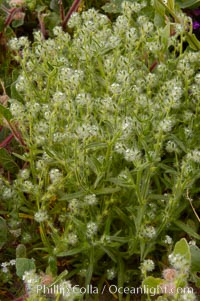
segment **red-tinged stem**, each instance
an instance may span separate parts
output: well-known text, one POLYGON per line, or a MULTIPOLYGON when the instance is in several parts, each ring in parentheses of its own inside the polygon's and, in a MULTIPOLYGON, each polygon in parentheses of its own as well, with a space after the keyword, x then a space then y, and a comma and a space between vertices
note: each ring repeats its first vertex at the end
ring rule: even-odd
POLYGON ((42 15, 38 14, 38 18, 40 26, 41 32, 44 40, 46 37, 46 31, 44 21, 44 17, 42 15))
POLYGON ((77 11, 78 8, 81 2, 81 0, 74 0, 73 4, 72 5, 64 19, 62 23, 62 27, 64 31, 66 27, 66 25, 69 19, 73 12, 77 11))
POLYGON ((26 146, 25 142, 24 142, 20 132, 17 131, 10 122, 8 122, 10 129, 15 137, 20 143, 21 145, 26 147, 26 146))
POLYGON ((14 137, 14 135, 12 132, 4 141, 0 143, 0 148, 6 147, 11 141, 14 137))
POLYGON ((152 72, 158 64, 158 63, 157 59, 150 67, 150 72, 152 72))
POLYGON ((14 15, 17 13, 22 11, 22 8, 20 7, 18 8, 12 8, 14 9, 10 10, 9 15, 5 21, 4 25, 5 27, 5 28, 10 25, 10 24, 13 20, 14 15))
POLYGON ((59 7, 60 13, 60 17, 63 23, 65 16, 63 5, 62 0, 59 0, 59 7))

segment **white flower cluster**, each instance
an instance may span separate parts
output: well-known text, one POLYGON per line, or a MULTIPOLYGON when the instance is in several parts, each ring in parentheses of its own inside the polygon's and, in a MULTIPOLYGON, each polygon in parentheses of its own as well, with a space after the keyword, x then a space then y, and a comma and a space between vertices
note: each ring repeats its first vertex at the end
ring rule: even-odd
POLYGON ((150 272, 154 270, 155 266, 155 265, 154 261, 150 259, 145 259, 147 260, 144 260, 141 264, 140 268, 143 273, 150 272))
POLYGON ((97 199, 95 194, 91 194, 93 195, 89 195, 85 196, 84 201, 86 205, 92 206, 97 204, 97 199))
POLYGON ((87 229, 86 233, 87 237, 91 238, 96 234, 98 230, 98 227, 97 223, 93 222, 89 222, 87 225, 87 229))
POLYGON ((42 209, 39 210, 39 211, 35 213, 34 218, 38 223, 45 222, 43 221, 48 221, 49 217, 47 211, 42 209))
POLYGON ((3 273, 7 273, 9 271, 8 267, 10 266, 14 266, 16 264, 16 260, 13 259, 8 262, 5 262, 1 263, 2 271, 3 273))
POLYGON ((179 254, 173 254, 173 253, 168 256, 168 257, 170 264, 177 270, 181 270, 187 272, 188 272, 190 268, 190 264, 188 262, 185 257, 179 254))

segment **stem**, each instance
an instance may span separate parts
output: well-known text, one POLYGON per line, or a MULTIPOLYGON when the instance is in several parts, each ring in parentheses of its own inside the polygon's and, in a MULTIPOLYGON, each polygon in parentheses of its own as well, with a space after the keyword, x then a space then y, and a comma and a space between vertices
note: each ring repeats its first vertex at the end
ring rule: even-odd
POLYGON ((11 141, 14 137, 14 135, 12 132, 4 141, 0 143, 0 148, 6 147, 11 141))
POLYGON ((60 17, 63 23, 65 17, 63 5, 62 0, 59 0, 59 7, 60 13, 60 17))
POLYGON ((77 11, 78 8, 81 2, 81 0, 74 0, 73 4, 72 5, 64 19, 62 23, 62 27, 64 31, 66 29, 66 25, 73 12, 77 11))
POLYGON ((10 128, 12 132, 15 137, 20 143, 22 146, 26 146, 25 142, 24 142, 22 137, 20 133, 17 131, 16 130, 13 126, 9 121, 7 121, 10 128))
POLYGON ((45 27, 44 20, 44 16, 43 16, 39 14, 38 13, 38 18, 40 26, 41 34, 42 32, 43 39, 45 39, 47 34, 45 33, 47 33, 45 27))

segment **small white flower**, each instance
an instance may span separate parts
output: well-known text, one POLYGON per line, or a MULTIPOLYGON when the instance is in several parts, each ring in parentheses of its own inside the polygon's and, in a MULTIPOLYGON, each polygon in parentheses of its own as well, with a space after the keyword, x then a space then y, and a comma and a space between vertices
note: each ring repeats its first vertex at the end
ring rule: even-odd
POLYGON ((127 161, 132 162, 132 161, 136 161, 140 160, 141 156, 140 151, 136 149, 126 149, 125 151, 124 149, 123 155, 124 153, 124 157, 127 161))
POLYGON ((68 242, 70 245, 74 245, 78 242, 78 238, 76 234, 74 233, 69 233, 68 236, 68 242))
POLYGON ((13 192, 11 188, 6 188, 3 190, 2 197, 4 199, 9 199, 13 196, 13 192))
POLYGON ((54 183, 60 181, 62 177, 62 174, 59 169, 55 168, 50 170, 49 175, 51 182, 54 183))
POLYGON ((10 260, 10 265, 12 266, 16 264, 16 260, 15 259, 11 259, 13 260, 10 260))
POLYGON ((117 275, 116 270, 115 268, 110 268, 112 269, 107 269, 106 273, 107 271, 107 279, 109 280, 113 280, 116 276, 117 275))
POLYGON ((56 36, 62 35, 64 33, 62 29, 63 28, 59 26, 55 26, 53 29, 53 34, 56 36))
POLYGON ((93 195, 89 195, 85 196, 84 201, 87 205, 91 205, 92 206, 97 204, 97 199, 95 194, 91 194, 93 195))
POLYGON ((35 213, 34 218, 38 223, 40 223, 48 220, 49 218, 48 214, 46 210, 40 209, 39 211, 35 213))
POLYGON ((29 178, 30 174, 30 170, 26 169, 24 169, 20 171, 20 175, 22 179, 27 180, 29 178))
POLYGON ((193 151, 187 154, 187 158, 192 161, 198 163, 200 163, 200 151, 198 150, 193 150, 193 151))
POLYGON ((171 131, 174 124, 174 122, 172 120, 168 118, 169 119, 166 119, 160 122, 159 127, 165 132, 169 132, 171 131))
POLYGON ((154 270, 155 266, 154 262, 152 261, 154 260, 148 259, 146 260, 144 260, 140 267, 144 274, 144 272, 150 272, 154 270))
POLYGON ((3 273, 7 273, 9 271, 7 267, 3 267, 2 270, 3 273))
POLYGON ((185 257, 180 254, 173 254, 173 253, 168 256, 168 258, 170 263, 175 269, 179 270, 183 270, 187 272, 188 271, 190 267, 189 263, 185 258, 185 257))
POLYGON ((164 243, 171 245, 173 241, 171 237, 168 235, 166 235, 165 238, 164 243))
POLYGON ((86 235, 90 238, 96 234, 98 229, 98 227, 96 223, 94 222, 90 222, 87 224, 87 228, 86 235))
POLYGON ((143 229, 142 234, 142 236, 147 238, 150 239, 154 238, 156 235, 156 231, 155 227, 151 226, 147 226, 143 229))
POLYGON ((69 206, 69 209, 73 212, 75 212, 80 209, 80 202, 76 199, 72 199, 69 203, 68 208, 69 206))

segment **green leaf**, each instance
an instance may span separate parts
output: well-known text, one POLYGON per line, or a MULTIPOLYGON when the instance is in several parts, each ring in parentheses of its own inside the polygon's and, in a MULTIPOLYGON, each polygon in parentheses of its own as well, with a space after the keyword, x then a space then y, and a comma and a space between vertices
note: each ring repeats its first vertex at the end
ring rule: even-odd
POLYGON ((59 12, 59 8, 58 1, 56 0, 51 0, 50 3, 50 8, 54 11, 59 12))
POLYGON ((13 28, 17 28, 23 25, 24 23, 24 19, 22 18, 18 20, 13 20, 12 22, 12 26, 13 28))
POLYGON ((35 270, 36 268, 34 261, 34 259, 22 258, 16 258, 16 274, 20 277, 22 278, 24 274, 26 271, 35 270))
POLYGON ((197 6, 200 4, 200 0, 177 0, 176 2, 179 6, 181 8, 186 8, 190 7, 197 6))
POLYGON ((85 284, 86 287, 90 284, 94 268, 94 262, 95 258, 94 249, 93 245, 90 249, 89 260, 89 264, 86 275, 85 284))
POLYGON ((26 246, 23 244, 19 244, 16 249, 16 258, 26 258, 26 246))
POLYGON ((75 192, 70 194, 63 194, 61 198, 59 198, 59 201, 69 201, 75 198, 81 198, 85 196, 86 194, 86 192, 82 190, 82 191, 75 192))
POLYGON ((88 162, 89 166, 95 174, 96 175, 98 176, 101 172, 101 165, 99 161, 94 157, 88 157, 88 162))
POLYGON ((56 275, 57 273, 57 261, 55 256, 51 256, 48 258, 48 262, 49 264, 47 268, 47 272, 51 273, 52 275, 56 275))
POLYGON ((12 115, 9 109, 4 106, 1 104, 0 105, 0 115, 4 117, 6 120, 10 121, 12 119, 12 115))
POLYGON ((163 28, 162 33, 162 44, 164 47, 164 49, 167 49, 168 45, 168 43, 170 35, 170 25, 168 22, 167 25, 163 28))
POLYGON ((112 194, 117 192, 121 190, 120 187, 104 187, 106 188, 102 188, 98 190, 94 190, 94 193, 97 195, 112 194))
POLYGON ((200 249, 195 245, 190 245, 191 259, 191 272, 199 272, 200 270, 200 249))
POLYGON ((12 82, 11 89, 11 96, 12 98, 17 100, 21 102, 23 102, 23 98, 19 92, 17 91, 16 86, 16 82, 14 82, 13 84, 12 82))
POLYGON ((45 22, 46 28, 52 29, 60 23, 60 18, 58 14, 54 12, 51 13, 44 18, 45 22))
POLYGON ((11 171, 9 172, 15 173, 17 172, 19 168, 15 161, 14 161, 12 157, 5 149, 1 148, 0 149, 0 163, 2 166, 6 171, 11 171))
POLYGON ((181 239, 181 240, 176 243, 174 249, 173 254, 176 255, 180 255, 184 257, 187 261, 188 265, 192 264, 191 263, 191 254, 189 244, 188 244, 186 239, 184 238, 181 239))
POLYGON ((160 285, 164 282, 164 280, 160 278, 156 278, 151 276, 148 276, 148 277, 144 279, 142 283, 142 287, 148 292, 155 295, 156 294, 158 294, 162 291, 160 290, 159 289, 160 285))
POLYGON ((116 263, 117 261, 117 256, 115 256, 115 253, 114 255, 110 249, 112 248, 101 246, 99 247, 110 257, 112 261, 116 263))
POLYGON ((93 142, 95 143, 90 143, 85 146, 85 149, 91 149, 95 148, 97 150, 104 148, 107 148, 108 147, 107 143, 101 142, 93 142))
POLYGON ((83 252, 87 250, 89 248, 87 247, 81 247, 77 248, 74 248, 70 250, 58 253, 55 255, 58 257, 70 256, 78 254, 83 252))
POLYGON ((107 13, 120 13, 122 12, 122 8, 121 5, 123 1, 124 0, 111 0, 111 1, 103 6, 102 7, 103 10, 107 13))
POLYGON ((55 280, 51 285, 52 288, 56 283, 58 283, 69 274, 68 270, 65 270, 59 274, 58 277, 57 276, 55 280))
POLYGON ((192 49, 197 51, 200 50, 200 42, 195 35, 195 34, 187 33, 186 38, 186 39, 189 44, 189 45, 192 49))
POLYGON ((173 11, 174 11, 174 7, 175 5, 174 0, 168 0, 168 7, 173 11))
POLYGON ((7 241, 8 230, 6 222, 1 216, 0 219, 0 230, 1 228, 0 235, 0 250, 3 246, 7 241))
POLYGON ((174 224, 178 227, 184 231, 190 236, 196 239, 200 240, 200 235, 194 231, 191 227, 184 223, 180 221, 174 221, 174 224))

